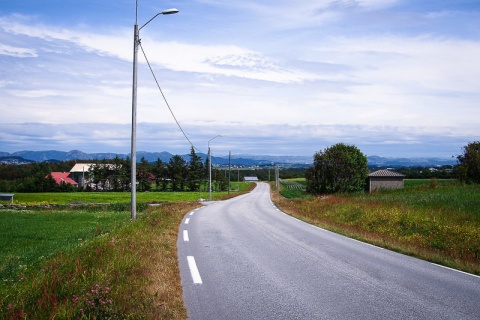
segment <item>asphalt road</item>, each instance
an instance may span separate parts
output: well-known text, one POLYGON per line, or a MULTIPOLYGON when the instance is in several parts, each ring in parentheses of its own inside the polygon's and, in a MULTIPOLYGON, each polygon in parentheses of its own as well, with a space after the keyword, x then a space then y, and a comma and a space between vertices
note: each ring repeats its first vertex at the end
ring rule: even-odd
POLYGON ((293 218, 279 211, 270 200, 269 184, 259 183, 256 189, 250 193, 227 201, 214 202, 187 214, 182 222, 178 242, 178 250, 185 304, 188 311, 189 319, 406 319, 480 319, 480 278, 386 250, 347 238, 310 225, 293 218))

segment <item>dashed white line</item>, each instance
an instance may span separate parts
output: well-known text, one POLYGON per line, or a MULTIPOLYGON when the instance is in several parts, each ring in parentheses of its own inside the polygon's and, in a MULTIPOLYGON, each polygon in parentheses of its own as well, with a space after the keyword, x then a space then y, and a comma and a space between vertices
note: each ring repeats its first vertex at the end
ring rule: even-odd
POLYGON ((187 259, 189 267, 193 281, 194 284, 201 284, 203 283, 198 269, 194 258, 193 256, 187 256, 187 259))
POLYGON ((188 232, 187 230, 183 230, 183 239, 186 243, 187 242, 189 241, 189 237, 188 232))
POLYGON ((189 224, 190 218, 186 218, 185 223, 185 224, 189 224))
POLYGON ((195 211, 190 212, 189 216, 190 215, 191 217, 194 213, 194 212, 195 211))

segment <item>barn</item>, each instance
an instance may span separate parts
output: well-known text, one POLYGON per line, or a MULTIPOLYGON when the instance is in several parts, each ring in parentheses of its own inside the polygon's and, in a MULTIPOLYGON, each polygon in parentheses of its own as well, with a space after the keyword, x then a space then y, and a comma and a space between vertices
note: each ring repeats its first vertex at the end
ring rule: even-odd
POLYGON ((398 189, 404 187, 404 181, 405 175, 400 173, 388 170, 380 170, 373 172, 368 175, 369 185, 368 183, 369 189, 369 193, 377 190, 388 189, 398 189))

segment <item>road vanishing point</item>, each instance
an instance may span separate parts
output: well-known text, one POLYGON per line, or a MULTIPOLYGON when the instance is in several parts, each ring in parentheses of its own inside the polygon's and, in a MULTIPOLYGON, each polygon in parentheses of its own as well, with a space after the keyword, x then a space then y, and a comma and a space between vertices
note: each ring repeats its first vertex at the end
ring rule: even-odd
POLYGON ((357 241, 308 224, 283 213, 271 202, 269 184, 259 182, 253 192, 225 201, 213 202, 186 214, 180 227, 178 242, 178 252, 185 305, 190 319, 200 320, 225 319, 440 319, 480 319, 480 277, 454 270, 357 241))

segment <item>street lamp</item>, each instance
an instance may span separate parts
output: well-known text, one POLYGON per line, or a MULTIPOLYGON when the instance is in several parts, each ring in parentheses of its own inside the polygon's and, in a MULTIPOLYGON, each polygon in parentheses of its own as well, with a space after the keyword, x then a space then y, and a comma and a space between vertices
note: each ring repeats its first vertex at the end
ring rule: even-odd
POLYGON ((211 202, 212 198, 212 184, 211 167, 212 167, 211 156, 210 146, 209 145, 212 140, 218 137, 222 137, 225 135, 221 134, 214 137, 208 141, 208 147, 209 165, 209 199, 211 202))
POLYGON ((136 219, 136 125, 137 103, 137 67, 138 63, 137 59, 138 53, 138 49, 140 42, 139 31, 159 15, 165 15, 174 14, 180 11, 174 8, 165 10, 157 14, 149 20, 139 28, 138 25, 138 0, 136 2, 136 12, 134 30, 134 42, 133 65, 133 74, 132 97, 132 119, 131 142, 131 219, 134 220, 136 219))

